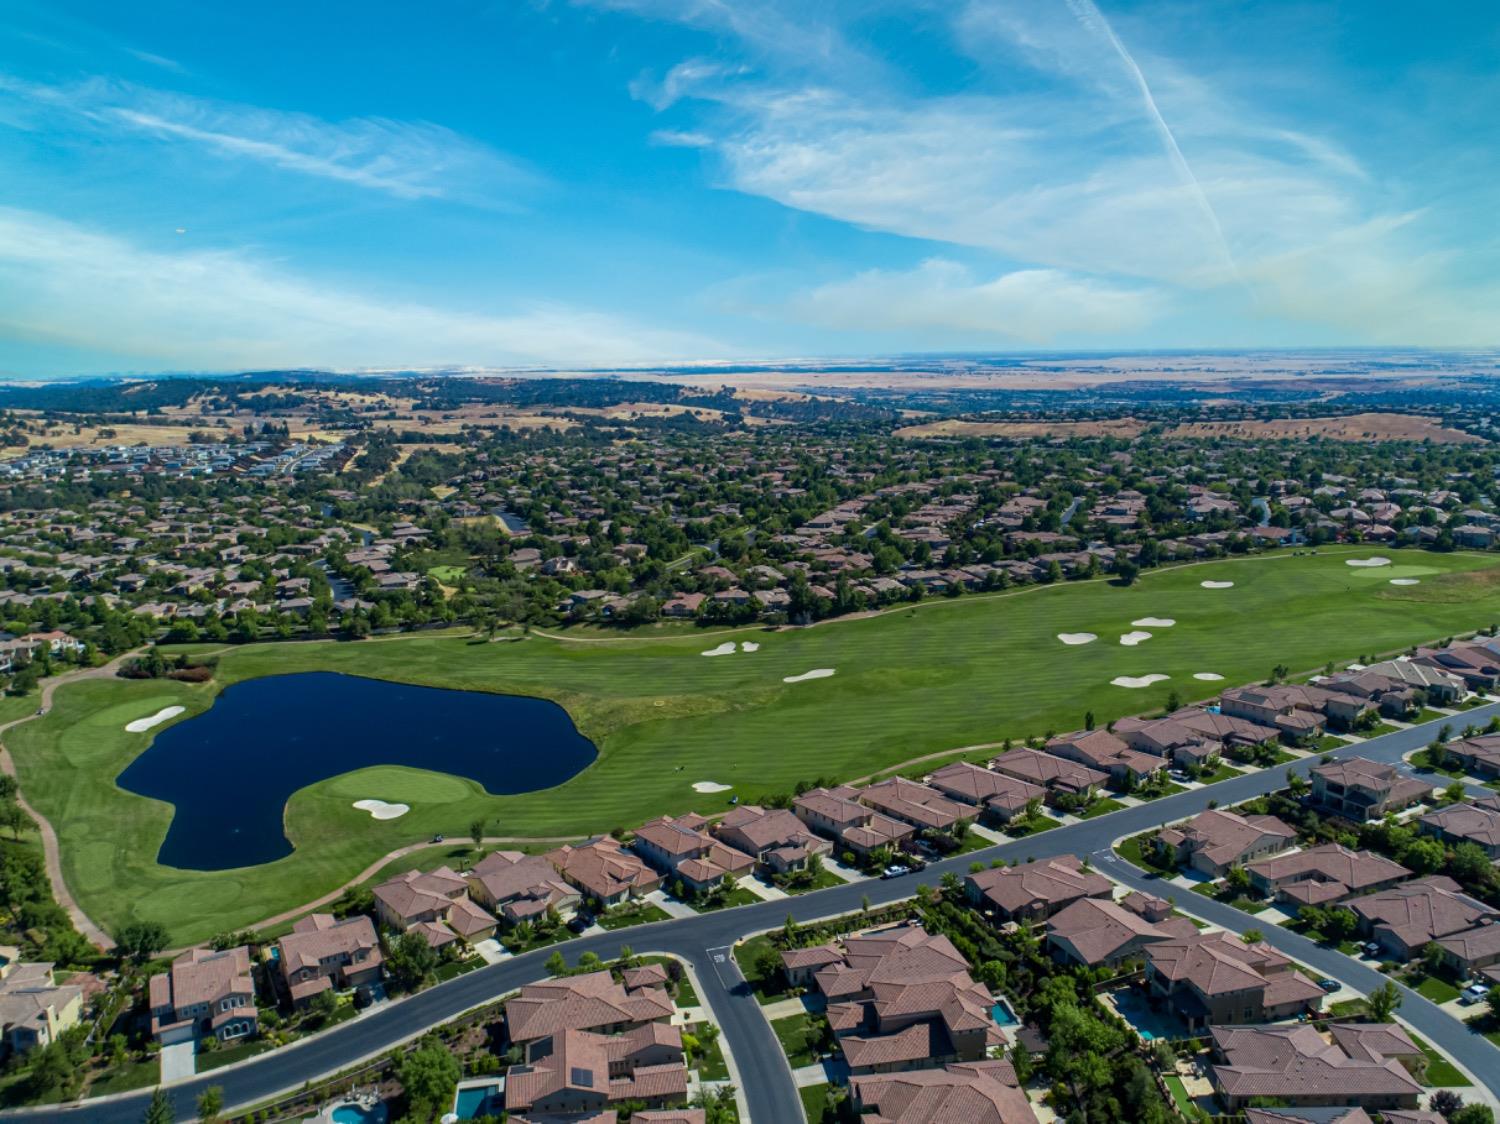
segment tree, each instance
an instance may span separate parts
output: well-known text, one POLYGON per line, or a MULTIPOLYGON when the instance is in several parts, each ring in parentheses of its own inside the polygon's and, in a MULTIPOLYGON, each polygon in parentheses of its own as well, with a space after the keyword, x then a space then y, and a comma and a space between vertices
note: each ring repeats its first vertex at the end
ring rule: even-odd
POLYGON ((1457 880, 1469 887, 1484 888, 1494 879, 1494 868, 1482 848, 1473 843, 1464 842, 1455 847, 1448 869, 1457 880))
POLYGON ((1368 1013, 1371 1020, 1378 1023, 1389 1022, 1396 1011, 1402 1004, 1402 994, 1392 981, 1388 980, 1368 995, 1367 1003, 1368 1013))
POLYGON ((439 957, 437 952, 419 932, 409 932, 398 935, 388 943, 387 967, 398 982, 408 989, 414 989, 426 981, 437 966, 439 957))
POLYGON ((158 1087, 153 1093, 145 1113, 142 1119, 143 1124, 173 1124, 175 1117, 171 1102, 165 1090, 158 1087))
POLYGON ((1351 909, 1343 908, 1333 908, 1329 910, 1328 921, 1325 931, 1331 940, 1336 942, 1350 938, 1358 928, 1358 919, 1351 909))
POLYGON ((475 850, 479 849, 484 839, 486 828, 486 823, 484 819, 477 819, 470 824, 469 831, 475 850))
POLYGON ((544 966, 550 976, 561 976, 567 973, 568 967, 566 959, 561 951, 556 951, 549 956, 544 966))
POLYGON ((1260 942, 1264 940, 1264 934, 1260 929, 1252 928, 1244 931, 1241 935, 1242 942, 1248 945, 1260 942))
POLYGON ((325 1023, 332 1018, 339 1008, 338 999, 335 993, 329 988, 319 992, 311 999, 309 1007, 320 1023, 325 1023))
POLYGON ((1225 880, 1227 887, 1237 895, 1244 895, 1251 887, 1251 881, 1249 873, 1243 866, 1235 865, 1229 868, 1225 876, 1225 880))
POLYGON ((449 1104, 462 1073, 459 1061, 437 1038, 430 1038, 402 1061, 398 1073, 399 1079, 408 1100, 409 1115, 416 1119, 430 1119, 449 1104))
POLYGON ((1474 1103, 1463 1106, 1447 1118, 1450 1124, 1494 1124, 1494 1117, 1493 1110, 1487 1105, 1474 1103))
POLYGON ((138 963, 143 963, 167 946, 169 942, 169 935, 164 925, 158 922, 130 922, 120 928, 115 935, 115 942, 122 955, 138 963))
POLYGON ((1463 1107, 1463 1100, 1461 1095, 1449 1089, 1439 1089, 1431 1093, 1428 1109, 1450 1119, 1453 1114, 1463 1107))
POLYGON ((216 1124, 223 1107, 223 1092, 220 1086, 210 1086, 201 1093, 197 1099, 196 1104, 197 1113, 201 1124, 216 1124))

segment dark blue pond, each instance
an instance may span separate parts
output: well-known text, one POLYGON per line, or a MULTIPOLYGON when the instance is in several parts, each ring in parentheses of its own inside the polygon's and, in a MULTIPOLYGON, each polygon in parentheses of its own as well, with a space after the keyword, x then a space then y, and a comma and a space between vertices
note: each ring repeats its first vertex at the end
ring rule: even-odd
MULTIPOLYGON (((368 766, 392 765, 422 768, 472 779, 496 796, 550 788, 578 774, 596 758, 596 747, 577 731, 565 710, 550 701, 526 697, 421 687, 330 673, 301 673, 250 680, 225 689, 206 713, 161 730, 148 748, 118 776, 118 784, 126 790, 173 804, 175 812, 157 860, 165 866, 197 870, 220 870, 269 862, 292 853, 282 825, 287 798, 312 783, 368 766)), ((371 793, 367 795, 395 801, 399 793, 371 793)))

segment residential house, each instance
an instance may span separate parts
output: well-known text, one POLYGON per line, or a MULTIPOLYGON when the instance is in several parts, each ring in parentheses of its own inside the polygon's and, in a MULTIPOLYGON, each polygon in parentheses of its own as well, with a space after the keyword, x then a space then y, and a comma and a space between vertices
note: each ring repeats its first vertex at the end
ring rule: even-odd
POLYGON ((860 802, 894 819, 910 825, 917 830, 949 831, 959 823, 973 819, 973 811, 964 805, 949 799, 937 789, 902 777, 895 777, 869 786, 859 791, 860 802))
POLYGON ((644 896, 660 887, 661 877, 636 855, 628 851, 617 841, 607 835, 576 846, 566 844, 546 855, 547 860, 567 882, 581 891, 584 896, 597 905, 606 908, 616 905, 631 898, 644 896))
POLYGON ((674 1026, 647 1024, 620 1035, 608 1036, 571 1029, 526 1044, 524 1063, 507 1068, 504 1094, 507 1114, 534 1113, 543 1118, 577 1120, 577 1114, 597 1113, 628 1102, 654 1108, 686 1102, 687 1078, 680 1031, 674 1026))
POLYGON ((826 963, 811 974, 816 988, 827 999, 827 1017, 852 1075, 859 1075, 941 1067, 950 1063, 981 1061, 1003 1040, 991 1016, 992 999, 988 991, 970 977, 967 964, 946 936, 929 934, 918 924, 905 923, 823 947, 826 963))
POLYGON ((1356 822, 1378 819, 1430 798, 1433 790, 1431 783, 1403 775, 1394 766, 1355 756, 1341 759, 1314 767, 1311 772, 1313 801, 1330 812, 1356 822))
POLYGON ((1195 931, 1190 935, 1145 945, 1146 983, 1151 996, 1164 1000, 1194 1031, 1220 1025, 1274 1021, 1316 1011, 1325 992, 1296 968, 1292 961, 1263 942, 1244 943, 1237 935, 1222 931, 1203 933, 1195 931))
POLYGON ((999 822, 1005 823, 1024 811, 1033 800, 1040 802, 1045 801, 1046 789, 1041 786, 965 762, 959 762, 941 768, 929 776, 928 783, 935 789, 957 802, 978 807, 999 822))
MULTIPOLYGON (((1422 663, 1404 657, 1369 665, 1364 672, 1402 683, 1413 690, 1423 692, 1427 702, 1439 705, 1453 704, 1462 700, 1467 693, 1467 687, 1463 679, 1432 664, 1422 663)), ((1330 684, 1330 689, 1337 689, 1330 684)))
POLYGON ((1418 1049, 1401 1028, 1392 1024, 1362 1024, 1366 1032, 1388 1027, 1389 1040, 1400 1042, 1400 1053, 1388 1056, 1377 1052, 1377 1038, 1349 1037, 1342 1043, 1331 1041, 1312 1026, 1304 1025, 1250 1028, 1219 1026, 1211 1027, 1214 1052, 1220 1063, 1212 1066, 1211 1075, 1217 1094, 1231 1113, 1243 1110, 1258 1098, 1290 1106, 1355 1106, 1365 1109, 1415 1109, 1424 1093, 1422 1086, 1401 1062, 1418 1049))
POLYGON ((430 872, 408 871, 376 886, 373 891, 377 919, 381 925, 400 932, 417 931, 435 948, 445 947, 460 939, 472 943, 494 936, 497 919, 468 898, 468 882, 446 865, 430 872))
POLYGON ((1116 722, 1113 728, 1114 734, 1135 750, 1165 758, 1178 767, 1189 765, 1204 767, 1211 765, 1222 755, 1223 745, 1218 739, 1187 723, 1173 718, 1156 719, 1126 718, 1116 722))
POLYGON ((1010 1063, 1000 1058, 949 1064, 937 1069, 874 1074, 850 1078, 850 1093, 862 1121, 885 1124, 1035 1124, 1036 1117, 1010 1063))
POLYGON ((1296 743, 1304 742, 1323 733, 1327 718, 1335 717, 1342 728, 1350 728, 1356 719, 1369 705, 1355 696, 1325 691, 1313 686, 1273 685, 1229 689, 1220 694, 1221 713, 1276 729, 1284 739, 1296 743))
POLYGON ((1243 865, 1285 849, 1296 841, 1296 830, 1276 817, 1267 815, 1242 816, 1230 811, 1214 809, 1201 813, 1183 825, 1163 829, 1157 836, 1157 845, 1175 861, 1215 878, 1222 877, 1230 867, 1243 865))
POLYGON ((1500 963, 1500 924, 1481 924, 1481 925, 1438 939, 1436 943, 1442 951, 1443 962, 1461 979, 1483 974, 1492 981, 1496 973, 1484 971, 1500 963))
POLYGON ((277 941, 277 960, 287 992, 294 1005, 301 1005, 322 991, 347 989, 376 982, 381 978, 383 958, 375 928, 369 917, 358 915, 339 920, 329 914, 315 913, 294 922, 293 932, 277 941))
POLYGON ((1479 777, 1490 779, 1500 778, 1500 734, 1483 734, 1446 743, 1445 750, 1448 757, 1466 772, 1479 777))
POLYGON ((641 826, 635 833, 632 848, 653 868, 683 883, 693 892, 709 890, 721 884, 726 876, 740 876, 753 872, 756 859, 722 842, 703 830, 710 821, 693 813, 677 818, 665 816, 641 826))
POLYGON ((1046 941, 1054 956, 1062 961, 1091 967, 1114 966, 1141 958, 1148 944, 1191 935, 1197 929, 1187 917, 1171 917, 1170 907, 1155 921, 1108 898, 1082 898, 1063 908, 1047 921, 1046 941))
POLYGON ((1049 739, 1045 747, 1047 753, 1107 774, 1114 786, 1128 788, 1148 780, 1162 770, 1164 764, 1162 758, 1132 749, 1127 743, 1107 730, 1095 729, 1065 734, 1049 739))
POLYGON ((1194 706, 1171 713, 1169 719, 1223 745, 1227 750, 1250 749, 1278 742, 1281 731, 1276 727, 1219 712, 1210 712, 1194 706))
POLYGON ((1500 675, 1500 655, 1483 644, 1465 644, 1459 643, 1443 648, 1419 648, 1411 661, 1433 667, 1457 677, 1472 691, 1489 691, 1495 688, 1500 675))
POLYGON ((540 919, 550 910, 560 911, 574 909, 581 901, 580 892, 562 877, 546 857, 502 850, 484 856, 466 875, 469 893, 475 902, 510 925, 540 919))
POLYGON ((1000 773, 1045 789, 1053 797, 1062 794, 1087 800, 1095 796, 1099 788, 1110 780, 1110 773, 1027 748, 1016 748, 992 760, 990 767, 1000 773))
POLYGON ((526 985, 504 1005, 508 1039, 521 1046, 573 1030, 583 1030, 600 1035, 620 1034, 648 1024, 668 1024, 675 1008, 659 977, 651 976, 630 983, 618 982, 609 971, 599 971, 526 985))
POLYGON ((0 946, 0 1032, 8 1055, 23 1054, 52 1043, 65 1031, 79 1024, 84 1006, 84 989, 76 984, 59 985, 55 981, 51 962, 26 963, 19 960, 19 949, 11 946, 0 946))
POLYGON ((1254 889, 1262 895, 1295 905, 1327 905, 1356 895, 1390 887, 1411 876, 1412 872, 1394 861, 1370 851, 1353 851, 1338 844, 1331 843, 1249 864, 1246 869, 1254 889))
POLYGON ((969 874, 964 879, 965 891, 971 903, 994 911, 1001 919, 1027 922, 1044 920, 1082 898, 1111 898, 1113 886, 1109 880, 1095 871, 1083 869, 1081 860, 1072 855, 1062 855, 1054 858, 1029 862, 1018 866, 989 868, 969 874))
POLYGON ((1415 821, 1419 832, 1436 838, 1451 848, 1463 843, 1475 844, 1491 859, 1500 858, 1500 795, 1478 799, 1470 803, 1458 803, 1423 815, 1415 821))
POLYGON ((713 830, 720 840, 738 851, 751 856, 770 872, 781 873, 804 868, 812 855, 828 855, 832 849, 831 842, 814 834, 790 811, 783 809, 769 809, 754 805, 737 805, 714 825, 713 830))
POLYGON ((1500 913, 1462 891, 1458 884, 1448 876, 1436 875, 1409 882, 1353 900, 1350 906, 1360 921, 1361 929, 1391 957, 1404 961, 1415 957, 1430 942, 1480 926, 1492 924, 1500 913))
POLYGON ((914 828, 868 807, 858 802, 859 791, 849 786, 813 789, 793 801, 793 810, 797 817, 812 830, 834 840, 837 845, 861 856, 866 856, 882 848, 898 846, 915 836, 914 828))
POLYGON ((254 1035, 259 1028, 249 949, 241 946, 221 951, 193 948, 177 956, 166 973, 155 975, 149 980, 149 1005, 152 1034, 163 1046, 211 1035, 223 1042, 254 1035))

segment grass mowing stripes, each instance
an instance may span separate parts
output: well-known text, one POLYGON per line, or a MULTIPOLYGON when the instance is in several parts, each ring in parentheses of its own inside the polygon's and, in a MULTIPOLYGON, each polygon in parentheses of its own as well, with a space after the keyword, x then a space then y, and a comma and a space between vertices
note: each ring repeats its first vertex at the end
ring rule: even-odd
MULTIPOLYGON (((704 659, 722 638, 702 633, 579 641, 541 637, 485 644, 459 637, 420 635, 356 643, 265 644, 224 652, 215 685, 90 680, 58 691, 52 713, 7 735, 26 792, 60 832, 69 885, 87 912, 109 927, 137 918, 163 921, 177 940, 196 940, 302 904, 346 880, 390 850, 441 833, 461 839, 480 817, 495 835, 579 837, 690 809, 710 814, 817 777, 844 778, 873 774, 927 753, 1080 727, 1088 710, 1100 721, 1160 708, 1174 689, 1186 700, 1214 690, 1191 676, 1214 671, 1226 686, 1262 679, 1279 663, 1298 671, 1482 627, 1500 618, 1500 556, 1381 550, 1399 562, 1436 570, 1413 588, 1364 579, 1344 559, 1367 551, 1268 555, 1151 571, 1129 589, 1092 581, 932 601, 878 616, 783 632, 738 632, 761 649, 704 659), (113 780, 152 736, 125 734, 124 723, 173 704, 201 713, 221 686, 259 676, 321 669, 429 685, 543 696, 563 704, 601 751, 597 763, 554 790, 491 798, 471 781, 412 770, 380 770, 380 798, 411 803, 409 815, 382 823, 350 808, 349 792, 372 792, 368 770, 316 783, 291 797, 285 819, 296 853, 273 864, 205 874, 163 868, 154 862, 171 808, 119 790, 113 780), (1175 619, 1136 647, 1117 643, 1145 615, 1175 619), (1112 686, 1113 677, 1170 675, 1144 691, 1112 686), (1062 632, 1094 632, 1099 641, 1069 648, 1055 639, 1062 632), (700 780, 732 785, 730 792, 702 796, 691 787, 700 780), (788 684, 782 681, 822 667, 836 670, 831 677, 788 684), (1202 589, 1208 579, 1235 583, 1228 589, 1202 589)), ((220 760, 205 744, 202 768, 225 796, 254 780, 254 762, 220 760)))

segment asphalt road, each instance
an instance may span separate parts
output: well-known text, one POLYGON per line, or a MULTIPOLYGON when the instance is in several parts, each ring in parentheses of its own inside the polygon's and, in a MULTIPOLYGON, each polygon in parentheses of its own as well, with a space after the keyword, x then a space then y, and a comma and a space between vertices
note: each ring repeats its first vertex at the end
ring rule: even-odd
MULTIPOLYGON (((793 898, 660 922, 574 940, 483 968, 254 1060, 176 1085, 171 1091, 179 1121, 191 1119, 196 1096, 207 1086, 220 1085, 228 1108, 249 1107, 380 1054, 438 1024, 546 976, 544 961, 559 949, 573 961, 587 950, 611 960, 625 943, 637 951, 675 954, 691 963, 701 985, 701 997, 721 1029, 753 1124, 788 1124, 802 1119, 799 1097, 784 1055, 728 950, 739 938, 781 926, 789 914, 800 922, 859 910, 865 897, 875 906, 912 896, 915 878, 851 883, 793 898)), ((933 884, 947 872, 963 875, 971 863, 1084 854, 1125 885, 1162 893, 1162 884, 1111 855, 1112 840, 1156 828, 1202 811, 1213 801, 1223 806, 1286 788, 1289 771, 1306 772, 1316 759, 1301 759, 1024 838, 930 865, 920 880, 933 884)), ((1283 929, 1259 925, 1253 916, 1195 895, 1192 912, 1233 932, 1261 927, 1270 943, 1312 969, 1364 993, 1386 979, 1368 966, 1283 929)), ((1500 1051, 1415 993, 1406 990, 1400 1014, 1433 1045, 1456 1060, 1500 1099, 1500 1051)), ((1483 724, 1500 714, 1500 704, 1489 705, 1335 750, 1332 757, 1362 756, 1392 763, 1432 741, 1441 725, 1483 724)), ((15 1110, 0 1115, 0 1119, 66 1120, 92 1123, 140 1120, 148 1091, 69 1106, 15 1110)))

